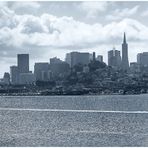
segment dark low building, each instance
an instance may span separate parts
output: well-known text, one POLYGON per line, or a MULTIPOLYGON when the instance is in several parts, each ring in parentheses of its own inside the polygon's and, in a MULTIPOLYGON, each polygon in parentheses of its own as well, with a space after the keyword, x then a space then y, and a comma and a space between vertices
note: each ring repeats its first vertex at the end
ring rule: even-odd
POLYGON ((51 74, 49 67, 49 63, 43 63, 45 62, 41 63, 35 63, 34 68, 34 73, 36 81, 47 81, 51 79, 50 76, 50 72, 51 74))
POLYGON ((65 62, 60 62, 58 63, 54 63, 50 64, 50 69, 53 74, 53 75, 58 76, 59 74, 63 74, 69 72, 70 68, 69 64, 65 62))

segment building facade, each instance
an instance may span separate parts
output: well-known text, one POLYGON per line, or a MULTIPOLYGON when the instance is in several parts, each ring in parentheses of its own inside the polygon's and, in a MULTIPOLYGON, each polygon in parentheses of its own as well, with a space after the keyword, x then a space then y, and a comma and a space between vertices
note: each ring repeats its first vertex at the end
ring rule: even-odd
POLYGON ((61 61, 63 62, 58 63, 54 63, 50 64, 50 69, 53 74, 53 75, 58 76, 60 74, 68 73, 70 71, 70 67, 68 63, 61 61))
POLYGON ((80 64, 87 65, 88 64, 90 60, 89 61, 90 57, 89 53, 84 53, 76 52, 72 52, 67 54, 66 55, 66 60, 65 58, 66 62, 70 65, 70 67, 76 66, 74 65, 80 64))
POLYGON ((12 85, 20 84, 19 83, 19 74, 18 67, 16 66, 11 66, 10 69, 10 81, 12 85))
POLYGON ((3 78, 3 80, 4 84, 9 85, 10 83, 10 74, 7 72, 5 72, 3 78))
POLYGON ((97 60, 96 59, 96 55, 94 51, 93 53, 93 61, 97 60))
POLYGON ((102 55, 98 55, 96 59, 98 61, 103 62, 103 56, 102 55))
POLYGON ((131 62, 130 65, 130 72, 133 73, 139 73, 141 69, 140 70, 140 65, 136 62, 131 62))
POLYGON ((49 75, 50 71, 49 67, 49 63, 35 63, 34 68, 34 73, 36 81, 46 81, 50 80, 49 75))
POLYGON ((120 68, 121 64, 121 60, 120 51, 116 50, 115 49, 114 47, 113 50, 108 51, 108 66, 110 66, 114 68, 120 68))
POLYGON ((18 69, 19 73, 29 73, 29 54, 18 54, 17 57, 17 61, 18 69))
POLYGON ((63 61, 56 57, 53 58, 50 58, 50 64, 54 64, 61 63, 63 61))
POLYGON ((32 84, 35 82, 35 77, 33 73, 20 73, 19 76, 19 84, 23 85, 27 85, 32 84))
POLYGON ((139 53, 137 56, 137 63, 141 65, 142 66, 148 66, 148 52, 142 52, 144 53, 139 53))

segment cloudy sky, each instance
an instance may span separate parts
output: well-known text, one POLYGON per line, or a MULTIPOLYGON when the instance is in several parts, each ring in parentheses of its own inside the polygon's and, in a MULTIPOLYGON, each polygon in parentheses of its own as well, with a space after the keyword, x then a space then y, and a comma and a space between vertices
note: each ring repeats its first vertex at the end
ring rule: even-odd
POLYGON ((148 2, 135 2, 131 1, 131 2, 126 1, 122 2, 107 1, 97 2, 75 2, 70 1, 64 2, 33 2, 4 2, 0 2, 0 68, 0 76, 2 76, 5 71, 9 71, 9 66, 16 65, 16 53, 30 53, 30 69, 33 70, 33 66, 35 62, 48 62, 50 58, 56 56, 64 60, 66 53, 73 51, 80 51, 95 52, 104 56, 104 61, 107 62, 107 51, 112 49, 114 45, 121 52, 121 46, 123 35, 124 30, 127 35, 127 39, 129 46, 129 58, 130 62, 136 61, 136 56, 138 52, 148 52, 148 2))

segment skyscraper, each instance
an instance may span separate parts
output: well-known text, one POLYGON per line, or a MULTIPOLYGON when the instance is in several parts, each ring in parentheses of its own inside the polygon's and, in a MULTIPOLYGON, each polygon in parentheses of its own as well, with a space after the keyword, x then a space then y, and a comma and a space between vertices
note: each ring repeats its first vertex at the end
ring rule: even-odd
POLYGON ((94 51, 93 53, 93 61, 97 60, 96 59, 96 55, 94 51))
POLYGON ((15 85, 19 83, 19 76, 18 67, 16 66, 11 66, 10 68, 10 72, 11 84, 15 85))
POLYGON ((148 52, 144 52, 142 53, 138 53, 137 58, 137 63, 141 65, 142 66, 148 66, 148 52))
POLYGON ((122 69, 125 70, 129 70, 129 66, 128 55, 128 44, 126 42, 126 35, 124 32, 124 37, 122 47, 122 69))
POLYGON ((29 54, 19 54, 17 55, 17 59, 18 69, 19 73, 29 73, 29 54))
POLYGON ((40 80, 38 81, 47 81, 51 78, 47 77, 49 76, 50 69, 49 68, 49 63, 35 63, 34 68, 34 72, 36 80, 36 81, 40 80))
POLYGON ((6 72, 4 74, 3 80, 5 84, 9 85, 10 83, 10 74, 6 72))
POLYGON ((103 56, 102 55, 98 55, 96 59, 98 61, 103 62, 103 56))
POLYGON ((121 60, 120 51, 116 50, 115 49, 114 47, 113 50, 108 51, 108 66, 111 66, 115 68, 120 68, 121 64, 121 60))
POLYGON ((70 66, 71 67, 76 66, 74 65, 80 64, 87 65, 88 64, 90 60, 89 59, 89 55, 90 57, 89 53, 74 52, 71 52, 66 54, 66 59, 65 60, 70 66))

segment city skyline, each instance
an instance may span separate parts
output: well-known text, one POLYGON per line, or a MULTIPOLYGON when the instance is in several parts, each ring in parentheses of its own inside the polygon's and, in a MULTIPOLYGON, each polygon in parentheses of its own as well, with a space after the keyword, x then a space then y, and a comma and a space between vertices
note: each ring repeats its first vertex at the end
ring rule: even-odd
MULTIPOLYGON (((97 55, 96 57, 96 53, 95 52, 89 53, 91 52, 85 52, 71 51, 70 53, 66 53, 65 56, 64 60, 62 60, 58 57, 57 56, 49 58, 48 61, 35 61, 35 63, 32 63, 30 64, 31 59, 29 59, 30 55, 31 54, 25 53, 21 53, 23 54, 17 53, 17 57, 16 61, 17 61, 15 64, 10 66, 10 69, 8 73, 10 72, 11 74, 11 68, 17 69, 18 73, 29 73, 30 76, 30 72, 34 74, 35 69, 30 69, 30 65, 33 64, 34 64, 34 68, 37 63, 45 64, 43 63, 50 64, 51 64, 55 62, 54 60, 58 61, 58 63, 61 62, 65 62, 71 67, 72 67, 80 62, 81 64, 83 63, 84 65, 90 63, 90 61, 97 60, 98 60, 105 63, 105 64, 109 66, 123 69, 128 71, 130 67, 130 63, 134 63, 133 62, 129 62, 128 49, 128 43, 126 39, 126 34, 124 31, 123 39, 122 48, 121 52, 114 47, 113 48, 113 49, 108 51, 108 61, 103 61, 103 55, 97 55), (69 55, 73 57, 74 56, 75 56, 79 59, 75 59, 71 64, 71 60, 68 59, 69 55), (102 60, 97 59, 98 57, 98 56, 102 56, 102 60)), ((143 52, 141 53, 137 53, 135 63, 139 63, 140 65, 139 55, 142 56, 140 55, 146 54, 146 56, 148 52, 143 52)), ((4 76, 6 72, 3 72, 4 76)), ((147 64, 147 59, 146 62, 147 64)))
POLYGON ((147 52, 148 21, 145 19, 148 14, 146 9, 146 5, 148 2, 113 2, 115 1, 107 2, 108 1, 100 2, 88 2, 82 1, 84 2, 0 2, 0 13, 2 17, 0 19, 0 51, 1 59, 0 63, 2 66, 0 72, 0 76, 2 77, 4 71, 9 72, 9 67, 16 64, 16 54, 20 53, 29 53, 30 57, 30 68, 33 72, 33 66, 36 61, 41 62, 49 62, 49 59, 56 56, 63 60, 64 60, 65 54, 72 51, 89 52, 89 53, 96 52, 96 55, 102 55, 106 64, 107 62, 107 53, 114 46, 121 52, 122 48, 121 43, 122 45, 123 32, 126 32, 128 45, 129 45, 129 62, 134 62, 138 53, 147 52))

